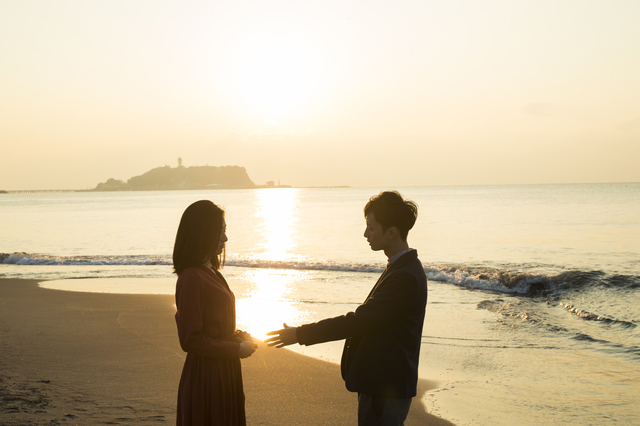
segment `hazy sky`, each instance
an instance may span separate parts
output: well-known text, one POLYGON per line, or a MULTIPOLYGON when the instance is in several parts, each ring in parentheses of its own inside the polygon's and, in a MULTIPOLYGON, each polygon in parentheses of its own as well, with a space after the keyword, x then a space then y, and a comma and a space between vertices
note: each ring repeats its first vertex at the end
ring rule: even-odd
POLYGON ((227 1, 91 0, 0 0, 0 189, 36 189, 89 188, 112 177, 124 180, 165 164, 175 167, 180 156, 185 165, 241 165, 257 185, 270 180, 297 186, 382 186, 640 181, 640 0, 591 0, 311 1, 232 0, 227 1))

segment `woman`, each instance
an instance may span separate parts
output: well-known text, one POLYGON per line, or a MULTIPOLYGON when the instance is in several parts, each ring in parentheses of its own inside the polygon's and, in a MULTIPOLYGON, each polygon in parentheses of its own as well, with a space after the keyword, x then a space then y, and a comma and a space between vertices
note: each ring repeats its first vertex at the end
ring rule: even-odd
POLYGON ((178 276, 176 287, 176 320, 181 347, 187 354, 179 386, 177 412, 177 425, 246 425, 240 359, 250 356, 257 348, 249 334, 235 329, 235 298, 219 270, 224 262, 224 247, 227 240, 224 211, 210 201, 202 200, 192 204, 183 213, 177 233, 173 254, 174 271, 178 276))

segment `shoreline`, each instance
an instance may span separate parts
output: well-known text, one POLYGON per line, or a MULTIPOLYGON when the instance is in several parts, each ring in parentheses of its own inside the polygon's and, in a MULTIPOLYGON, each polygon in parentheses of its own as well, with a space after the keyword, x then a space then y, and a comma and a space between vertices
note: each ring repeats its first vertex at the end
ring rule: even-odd
MULTIPOLYGON (((180 348, 175 330, 173 296, 93 293, 44 289, 37 285, 44 280, 0 279, 0 339, 3 356, 0 362, 0 391, 5 396, 0 403, 0 418, 5 425, 39 424, 46 422, 137 424, 175 424, 175 401, 177 388, 185 355, 180 348)), ((248 424, 280 425, 357 424, 357 396, 344 388, 338 365, 286 350, 271 348, 259 341, 259 351, 242 362, 248 424)), ((447 421, 428 413, 421 401, 424 394, 435 387, 435 383, 420 380, 418 394, 413 401, 406 425, 453 425, 447 421)))

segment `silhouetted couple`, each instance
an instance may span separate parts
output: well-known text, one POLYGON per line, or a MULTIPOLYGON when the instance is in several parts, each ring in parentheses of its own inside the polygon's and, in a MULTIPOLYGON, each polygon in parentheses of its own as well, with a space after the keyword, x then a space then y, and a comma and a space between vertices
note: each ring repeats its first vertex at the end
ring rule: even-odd
MULTIPOLYGON (((278 348, 293 344, 311 345, 336 340, 346 339, 341 362, 341 371, 348 390, 358 393, 358 425, 402 425, 407 416, 412 398, 416 395, 421 338, 427 299, 427 279, 416 251, 408 247, 407 236, 417 217, 417 205, 394 191, 385 191, 371 198, 364 208, 366 223, 365 237, 374 251, 383 251, 388 259, 387 266, 366 299, 354 312, 312 323, 271 332, 267 344, 278 348)), ((240 359, 249 356, 257 349, 249 334, 235 329, 235 298, 219 270, 224 261, 224 245, 226 241, 224 212, 210 201, 199 201, 186 208, 180 223, 173 252, 174 268, 178 278, 176 289, 176 319, 181 346, 187 354, 178 392, 178 425, 246 425, 240 359)))

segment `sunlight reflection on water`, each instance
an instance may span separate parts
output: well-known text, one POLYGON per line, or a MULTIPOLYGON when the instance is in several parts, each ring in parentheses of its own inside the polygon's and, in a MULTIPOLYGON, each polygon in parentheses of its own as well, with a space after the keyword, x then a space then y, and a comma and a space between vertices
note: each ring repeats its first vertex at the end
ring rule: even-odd
POLYGON ((294 226, 298 219, 297 217, 299 200, 297 189, 289 188, 274 188, 254 192, 257 198, 258 210, 255 215, 259 221, 259 234, 263 239, 259 240, 256 245, 262 252, 257 256, 262 259, 277 260, 286 260, 293 257, 291 251, 295 250, 296 245, 292 237, 294 226))
MULTIPOLYGON (((302 321, 305 316, 291 299, 291 286, 304 275, 305 271, 287 271, 271 269, 248 269, 233 278, 236 280, 236 303, 237 327, 249 331, 255 338, 264 339, 268 331, 282 328, 284 322, 302 321)), ((256 242, 255 248, 259 251, 255 256, 260 259, 277 260, 287 260, 297 257, 291 253, 296 247, 293 237, 295 224, 298 220, 299 190, 291 188, 271 188, 255 192, 257 212, 253 215, 257 218, 257 234, 261 237, 256 242)))

